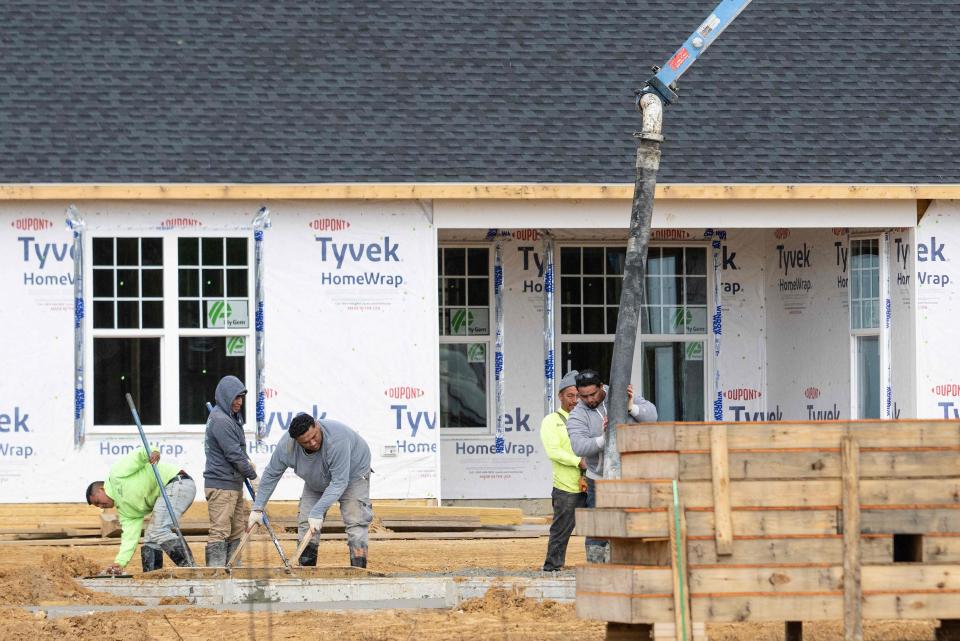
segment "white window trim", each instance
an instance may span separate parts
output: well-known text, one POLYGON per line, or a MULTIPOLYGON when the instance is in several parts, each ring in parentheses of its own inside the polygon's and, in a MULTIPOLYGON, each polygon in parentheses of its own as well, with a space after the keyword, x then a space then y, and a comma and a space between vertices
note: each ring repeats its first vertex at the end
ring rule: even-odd
MULTIPOLYGON (((488 250, 488 321, 489 333, 484 336, 454 335, 440 335, 439 312, 437 331, 438 358, 437 363, 438 379, 438 410, 437 419, 442 436, 446 438, 484 436, 494 435, 496 428, 496 411, 495 402, 496 398, 494 364, 494 342, 496 334, 496 320, 493 264, 494 260, 494 248, 491 243, 462 241, 439 241, 437 249, 458 248, 483 248, 488 250), (484 427, 453 427, 439 424, 441 420, 439 388, 442 376, 439 370, 439 346, 445 344, 470 344, 472 343, 485 343, 487 359, 486 364, 486 408, 488 425, 484 427)), ((440 277, 440 265, 438 262, 435 277, 435 283, 440 277)), ((440 299, 437 303, 438 312, 443 308, 440 299)))
MULTIPOLYGON (((636 380, 632 381, 638 394, 643 388, 643 344, 653 342, 703 342, 704 346, 704 404, 703 409, 704 420, 708 420, 712 415, 712 394, 713 378, 710 374, 713 369, 713 354, 714 336, 711 330, 711 312, 714 308, 713 293, 713 276, 710 265, 710 245, 703 242, 689 241, 659 241, 649 243, 648 248, 700 248, 705 250, 707 259, 706 274, 707 298, 706 308, 707 314, 707 325, 705 334, 648 334, 638 333, 632 369, 636 375, 636 380)), ((559 361, 562 357, 562 344, 581 342, 586 343, 607 342, 614 343, 616 334, 561 334, 562 307, 561 296, 562 279, 563 275, 560 258, 563 247, 624 247, 615 240, 602 241, 568 241, 556 244, 555 255, 555 299, 554 332, 555 340, 554 353, 558 355, 558 364, 562 369, 563 365, 559 361)), ((610 374, 601 372, 601 378, 607 378, 610 374)))
MULTIPOLYGON (((138 436, 138 431, 131 416, 129 425, 95 425, 94 362, 93 346, 95 338, 160 338, 160 424, 143 424, 145 431, 152 436, 177 436, 204 433, 205 424, 180 424, 179 419, 179 338, 184 337, 244 336, 246 340, 245 371, 244 383, 250 391, 255 380, 255 325, 252 312, 254 308, 254 246, 250 234, 232 234, 221 231, 203 232, 199 230, 174 235, 160 230, 121 231, 98 230, 85 235, 83 256, 84 298, 85 309, 89 310, 84 319, 84 354, 87 374, 84 380, 84 387, 89 403, 87 414, 87 434, 94 436, 138 436), (92 246, 94 238, 119 238, 160 237, 163 242, 164 327, 147 329, 94 329, 92 315, 93 303, 92 278, 93 265, 92 246), (248 244, 247 278, 250 321, 246 330, 179 328, 179 300, 178 285, 179 269, 177 240, 181 237, 244 238, 248 244)), ((251 401, 244 405, 245 433, 252 436, 256 433, 255 407, 251 401)), ((256 395, 248 393, 248 402, 256 395)))
POLYGON ((887 335, 890 330, 886 326, 886 315, 885 302, 889 296, 888 277, 888 250, 882 233, 873 232, 850 234, 847 240, 848 270, 847 268, 848 285, 847 289, 848 299, 847 329, 850 335, 849 346, 850 380, 850 417, 854 420, 861 419, 859 408, 859 375, 857 353, 857 337, 876 336, 878 340, 879 354, 878 398, 880 399, 880 418, 890 418, 885 415, 885 390, 884 379, 890 356, 887 346, 887 335), (878 244, 879 314, 878 328, 865 328, 853 329, 852 324, 852 292, 853 288, 852 253, 852 242, 859 240, 876 240, 878 244))

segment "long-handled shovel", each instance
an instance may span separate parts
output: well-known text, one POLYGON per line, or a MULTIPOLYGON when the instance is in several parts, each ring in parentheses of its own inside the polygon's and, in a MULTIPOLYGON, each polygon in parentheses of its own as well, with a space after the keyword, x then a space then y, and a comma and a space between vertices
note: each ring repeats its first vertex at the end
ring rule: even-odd
POLYGON ((301 556, 304 551, 309 544, 312 538, 316 531, 311 527, 307 531, 305 535, 297 549, 295 556, 298 560, 298 565, 301 556))
MULTIPOLYGON (((283 563, 286 573, 292 573, 292 569, 278 538, 270 524, 269 520, 264 510, 263 520, 263 524, 267 531, 270 535, 277 551, 283 563)), ((249 480, 245 478, 244 483, 252 500, 255 501, 256 497, 252 485, 249 480)), ((246 541, 249 534, 249 529, 244 535, 244 539, 235 551, 235 555, 246 541)), ((208 412, 213 412, 213 405, 207 401, 206 405, 208 412)), ((228 569, 232 564, 229 560, 227 565, 228 569)))
POLYGON ((248 541, 256 526, 256 524, 253 526, 246 529, 238 545, 230 556, 225 565, 228 572, 231 570, 235 562, 239 556, 242 550, 248 541))
MULTIPOLYGON (((194 559, 181 531, 178 520, 165 490, 164 485, 157 469, 156 464, 151 463, 152 469, 166 507, 180 542, 183 548, 190 567, 196 567, 194 559)), ((145 435, 137 409, 130 393, 126 393, 126 398, 143 443, 148 459, 151 454, 149 443, 145 435)))

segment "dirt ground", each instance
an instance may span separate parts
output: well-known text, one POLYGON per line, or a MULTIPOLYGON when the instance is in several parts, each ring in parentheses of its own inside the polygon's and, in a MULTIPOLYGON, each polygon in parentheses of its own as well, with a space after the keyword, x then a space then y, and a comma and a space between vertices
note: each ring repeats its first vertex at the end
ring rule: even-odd
MULTIPOLYGON (((248 641, 334 640, 339 641, 442 641, 446 640, 517 641, 550 640, 601 641, 605 636, 605 624, 577 619, 572 605, 524 599, 508 588, 492 589, 482 598, 465 601, 457 610, 325 612, 220 612, 207 608, 106 612, 52 619, 21 607, 31 605, 90 604, 135 604, 133 600, 111 598, 80 587, 72 578, 94 572, 112 561, 116 546, 103 545, 68 548, 47 546, 6 546, 0 549, 0 640, 5 641, 248 641)), ((391 573, 473 573, 477 570, 534 571, 541 565, 547 539, 371 541, 369 566, 376 571, 391 573)), ((864 641, 932 641, 934 622, 866 622, 864 641)), ((783 625, 774 624, 708 625, 710 641, 783 641, 783 625)), ((844 637, 839 623, 805 624, 803 637, 809 641, 839 641, 844 637)), ((247 565, 280 565, 270 541, 256 541, 244 559, 247 565)), ((321 565, 346 565, 348 552, 342 540, 321 543, 321 565)), ((584 563, 582 538, 572 540, 567 563, 584 563)), ((138 575, 140 559, 137 555, 129 569, 138 575)), ((202 544, 193 546, 198 559, 202 559, 202 544)), ((293 542, 285 542, 285 552, 293 554, 293 542)))

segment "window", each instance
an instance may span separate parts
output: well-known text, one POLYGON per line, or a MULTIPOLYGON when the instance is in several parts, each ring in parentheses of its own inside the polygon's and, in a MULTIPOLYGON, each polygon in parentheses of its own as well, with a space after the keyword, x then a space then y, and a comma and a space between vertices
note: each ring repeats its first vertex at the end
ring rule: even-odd
POLYGON ((491 298, 490 251, 488 247, 439 247, 438 252, 438 288, 440 343, 440 423, 442 427, 457 428, 489 428, 488 402, 490 349, 490 302, 491 298))
POLYGON ((856 409, 856 418, 879 418, 881 407, 881 365, 880 334, 881 264, 879 239, 851 239, 850 244, 850 325, 853 342, 856 409))
MULTIPOLYGON (((646 299, 641 312, 641 335, 637 346, 642 364, 644 397, 657 405, 661 420, 703 420, 705 394, 704 349, 707 338, 707 303, 706 248, 692 247, 649 247, 647 262, 646 299)), ((610 369, 619 305, 626 251, 624 247, 609 246, 599 247, 561 247, 560 254, 560 349, 562 370, 592 368, 606 378, 610 369)))
POLYGON ((93 427, 129 426, 133 423, 124 396, 129 392, 133 397, 144 425, 203 425, 206 421, 206 402, 213 402, 216 384, 223 375, 233 374, 246 382, 252 379, 246 347, 251 337, 250 300, 249 238, 243 237, 196 237, 192 238, 130 237, 96 237, 91 239, 91 276, 92 336, 87 353, 93 365, 93 427))

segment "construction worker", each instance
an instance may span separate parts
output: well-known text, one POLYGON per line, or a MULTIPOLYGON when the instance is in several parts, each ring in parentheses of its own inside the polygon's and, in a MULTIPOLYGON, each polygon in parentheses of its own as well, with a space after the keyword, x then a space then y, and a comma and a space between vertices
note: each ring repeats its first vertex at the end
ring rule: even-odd
POLYGON ((540 436, 545 452, 552 463, 553 479, 552 498, 553 516, 546 558, 542 567, 542 571, 559 571, 564 567, 567 545, 575 525, 575 509, 586 506, 586 480, 582 475, 586 467, 586 462, 572 451, 566 425, 569 413, 579 401, 575 383, 578 372, 574 369, 560 379, 558 397, 561 406, 555 411, 545 416, 541 423, 540 436))
POLYGON ((176 464, 159 463, 160 453, 154 450, 148 458, 145 449, 137 448, 112 465, 106 481, 95 481, 88 486, 86 492, 87 503, 105 509, 116 508, 121 530, 121 545, 113 564, 104 569, 106 574, 120 574, 129 562, 137 546, 145 517, 152 512, 151 521, 144 535, 144 542, 141 548, 142 567, 144 572, 162 568, 164 551, 177 566, 191 565, 190 551, 184 548, 173 528, 173 522, 164 501, 158 501, 160 489, 150 465, 156 465, 159 475, 178 521, 193 502, 196 494, 196 487, 192 478, 176 464))
POLYGON ((246 442, 241 411, 247 390, 242 382, 235 376, 225 376, 218 383, 215 393, 216 404, 208 419, 205 434, 205 446, 206 462, 204 472, 204 487, 210 524, 208 540, 205 550, 206 566, 225 566, 227 560, 240 543, 249 513, 243 494, 244 479, 256 480, 257 476, 256 468, 246 454, 246 442))
POLYGON ((348 540, 351 566, 365 568, 367 564, 368 529, 373 517, 369 490, 370 470, 370 451, 367 443, 355 430, 340 422, 328 419, 316 420, 306 413, 300 413, 291 420, 287 433, 280 438, 269 463, 263 473, 258 493, 248 520, 248 528, 263 522, 263 511, 279 480, 289 467, 304 481, 298 516, 298 538, 301 542, 309 534, 311 539, 298 560, 302 566, 316 566, 320 531, 328 509, 338 500, 348 540))
MULTIPOLYGON (((595 370, 586 369, 580 372, 575 379, 579 401, 571 412, 567 422, 567 428, 574 453, 585 458, 587 466, 586 472, 587 484, 587 507, 595 507, 595 480, 603 478, 602 454, 604 446, 604 434, 607 427, 607 396, 608 388, 595 370)), ((633 385, 627 385, 628 417, 635 422, 654 422, 658 419, 655 405, 640 397, 637 403, 633 402, 633 385)), ((605 540, 587 537, 585 543, 588 563, 602 563, 607 561, 608 546, 605 540)))

